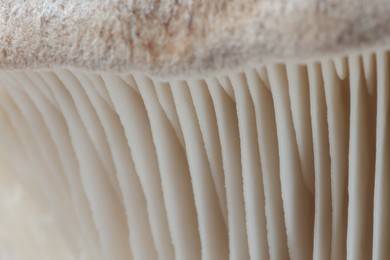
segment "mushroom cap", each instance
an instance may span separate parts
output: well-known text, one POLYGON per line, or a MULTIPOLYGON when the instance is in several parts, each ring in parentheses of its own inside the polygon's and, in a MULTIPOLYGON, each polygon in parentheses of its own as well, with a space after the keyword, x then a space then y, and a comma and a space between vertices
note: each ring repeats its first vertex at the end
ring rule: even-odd
POLYGON ((341 53, 345 54, 369 48, 387 47, 390 43, 390 7, 387 0, 372 0, 369 4, 364 0, 234 0, 194 1, 190 0, 174 1, 159 1, 155 0, 141 1, 124 0, 118 1, 93 1, 63 0, 57 1, 29 0, 22 3, 12 0, 3 0, 0 9, 1 26, 0 31, 0 69, 31 69, 61 67, 73 67, 96 71, 130 72, 135 71, 166 78, 209 74, 216 71, 244 68, 270 62, 292 60, 301 61, 341 53))

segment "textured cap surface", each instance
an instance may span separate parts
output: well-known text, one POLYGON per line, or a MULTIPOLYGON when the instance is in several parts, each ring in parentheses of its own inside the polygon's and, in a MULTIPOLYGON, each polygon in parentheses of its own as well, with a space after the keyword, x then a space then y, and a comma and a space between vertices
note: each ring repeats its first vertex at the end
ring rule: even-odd
POLYGON ((139 1, 124 0, 96 1, 62 0, 29 0, 23 1, 3 0, 0 9, 0 68, 9 69, 64 67, 84 68, 88 70, 121 72, 138 71, 153 75, 164 76, 192 75, 274 61, 290 59, 305 59, 329 54, 387 45, 390 41, 390 7, 387 0, 299 0, 230 0, 196 1, 187 0, 177 1, 170 0, 164 1, 151 0, 139 1))

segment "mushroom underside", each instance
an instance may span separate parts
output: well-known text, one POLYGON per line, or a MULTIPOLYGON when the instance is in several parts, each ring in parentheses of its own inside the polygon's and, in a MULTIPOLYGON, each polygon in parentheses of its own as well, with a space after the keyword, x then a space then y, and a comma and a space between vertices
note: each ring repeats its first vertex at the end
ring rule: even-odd
POLYGON ((390 126, 389 101, 390 53, 383 51, 300 64, 275 64, 197 79, 163 81, 139 74, 92 73, 73 69, 59 69, 35 71, 0 71, 0 260, 12 256, 17 259, 229 259, 385 259, 390 253, 390 227, 388 223, 390 216, 390 126))

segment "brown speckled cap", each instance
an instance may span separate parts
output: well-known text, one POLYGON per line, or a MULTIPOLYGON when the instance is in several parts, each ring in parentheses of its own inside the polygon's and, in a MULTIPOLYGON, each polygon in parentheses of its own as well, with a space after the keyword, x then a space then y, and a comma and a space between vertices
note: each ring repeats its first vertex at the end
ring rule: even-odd
POLYGON ((83 68, 87 70, 120 72, 139 71, 150 75, 167 76, 194 75, 246 67, 250 65, 263 64, 272 61, 300 60, 338 53, 344 53, 362 49, 386 46, 390 44, 390 7, 387 0, 375 0, 368 2, 364 0, 263 0, 167 1, 148 0, 144 1, 93 1, 61 0, 57 1, 35 0, 20 1, 4 0, 0 7, 0 67, 4 69, 67 67, 83 68))

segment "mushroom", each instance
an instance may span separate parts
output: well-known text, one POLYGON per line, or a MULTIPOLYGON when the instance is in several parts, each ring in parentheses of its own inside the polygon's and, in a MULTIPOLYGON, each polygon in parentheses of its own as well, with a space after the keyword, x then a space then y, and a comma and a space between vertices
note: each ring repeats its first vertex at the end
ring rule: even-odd
POLYGON ((390 144, 389 81, 390 7, 385 0, 362 1, 306 0, 124 1, 29 0, 23 1, 3 0, 0 9, 0 259, 334 259, 386 259, 390 253, 390 228, 388 222, 390 215, 390 144))

